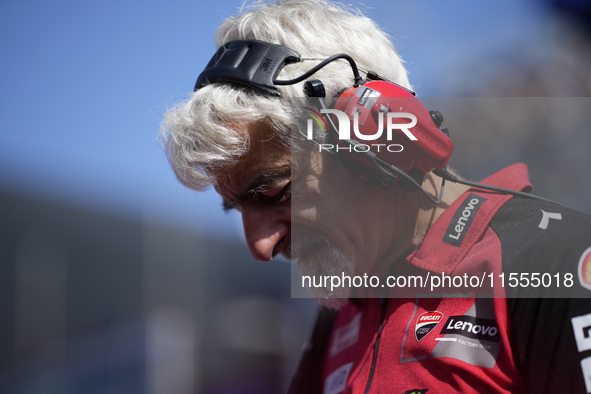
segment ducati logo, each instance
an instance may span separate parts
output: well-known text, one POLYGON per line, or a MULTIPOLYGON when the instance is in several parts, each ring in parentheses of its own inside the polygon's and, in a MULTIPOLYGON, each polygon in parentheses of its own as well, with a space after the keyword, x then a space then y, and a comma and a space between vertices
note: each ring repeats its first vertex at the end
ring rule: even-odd
POLYGON ((444 314, 438 311, 430 311, 424 313, 419 316, 416 322, 415 329, 415 336, 417 341, 420 341, 440 323, 443 318, 444 314))

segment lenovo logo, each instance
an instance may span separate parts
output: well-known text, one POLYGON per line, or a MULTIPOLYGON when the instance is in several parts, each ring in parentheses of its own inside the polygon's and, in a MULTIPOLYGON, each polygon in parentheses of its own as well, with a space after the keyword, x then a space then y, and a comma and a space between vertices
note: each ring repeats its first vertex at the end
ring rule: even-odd
POLYGON ((454 246, 460 246, 462 243, 466 233, 471 225, 482 203, 486 201, 486 199, 473 193, 471 193, 465 200, 455 213, 453 218, 449 225, 445 235, 443 241, 454 246))
POLYGON ((499 332, 496 321, 492 319, 484 319, 471 316, 460 315, 458 316, 451 316, 447 321, 440 334, 455 334, 467 337, 492 341, 498 341, 500 338, 499 332))

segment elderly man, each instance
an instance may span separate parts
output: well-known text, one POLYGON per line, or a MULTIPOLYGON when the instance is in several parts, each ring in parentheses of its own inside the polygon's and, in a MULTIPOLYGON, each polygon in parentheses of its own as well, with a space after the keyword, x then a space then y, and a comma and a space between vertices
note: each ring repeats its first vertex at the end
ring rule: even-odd
POLYGON ((587 217, 526 193, 531 189, 525 165, 514 165, 486 178, 481 185, 463 183, 445 169, 453 146, 441 124, 441 115, 429 112, 414 98, 401 59, 383 32, 370 19, 323 1, 305 0, 258 6, 224 22, 215 35, 219 50, 199 77, 192 97, 166 114, 162 130, 168 157, 180 182, 198 191, 212 185, 223 199, 224 208, 241 212, 248 246, 256 260, 268 261, 280 254, 293 260, 307 282, 302 282, 323 307, 291 388, 296 393, 507 392, 591 392, 591 305, 587 300, 591 279, 591 221, 587 217), (569 298, 557 299, 519 287, 505 291, 506 271, 526 273, 529 282, 535 271, 568 292, 550 294, 569 298), (401 283, 412 278, 417 286, 410 291, 401 283))

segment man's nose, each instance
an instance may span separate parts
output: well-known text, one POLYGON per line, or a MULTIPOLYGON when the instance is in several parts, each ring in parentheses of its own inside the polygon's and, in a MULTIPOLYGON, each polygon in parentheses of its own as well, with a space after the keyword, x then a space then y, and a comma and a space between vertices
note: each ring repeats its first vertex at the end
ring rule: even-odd
POLYGON ((259 261, 270 261, 278 254, 288 247, 290 242, 290 225, 291 211, 289 205, 271 207, 254 204, 245 206, 242 208, 242 215, 243 223, 247 244, 253 257, 259 261))

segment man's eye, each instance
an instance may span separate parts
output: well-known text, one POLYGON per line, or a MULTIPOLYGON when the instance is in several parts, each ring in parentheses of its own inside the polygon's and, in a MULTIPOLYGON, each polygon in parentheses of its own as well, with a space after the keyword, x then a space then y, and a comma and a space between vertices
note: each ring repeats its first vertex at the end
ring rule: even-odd
POLYGON ((262 194, 266 200, 273 202, 275 204, 279 204, 289 200, 291 195, 291 182, 288 182, 284 187, 280 188, 273 188, 266 191, 262 194))
POLYGON ((277 199, 277 203, 281 203, 289 200, 291 196, 291 182, 289 182, 275 198, 277 199))

